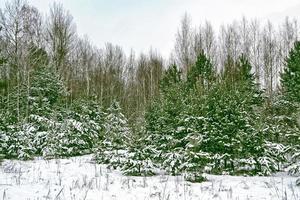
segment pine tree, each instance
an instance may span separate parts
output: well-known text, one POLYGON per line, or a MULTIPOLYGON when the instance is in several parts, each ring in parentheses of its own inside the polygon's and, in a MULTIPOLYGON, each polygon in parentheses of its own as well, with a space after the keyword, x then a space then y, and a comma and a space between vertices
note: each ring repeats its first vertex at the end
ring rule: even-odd
POLYGON ((180 116, 184 109, 184 104, 182 92, 182 86, 181 73, 174 64, 166 71, 164 76, 161 82, 160 89, 161 93, 159 97, 148 107, 145 117, 146 121, 146 129, 149 135, 149 139, 150 143, 154 144, 159 151, 166 152, 180 144, 176 142, 181 137, 177 133, 177 129, 179 121, 180 116))
POLYGON ((155 149, 152 149, 151 146, 145 145, 145 142, 143 137, 133 142, 130 147, 127 155, 126 158, 122 164, 121 169, 125 175, 134 176, 150 176, 155 175, 155 170, 156 166, 153 161, 153 156, 156 152, 155 153, 155 149))
POLYGON ((300 52, 300 42, 298 41, 294 43, 294 47, 290 52, 288 57, 287 57, 285 66, 284 71, 281 75, 281 81, 283 93, 287 100, 297 103, 300 103, 300 52))
POLYGON ((213 80, 214 76, 213 70, 213 66, 211 62, 206 56, 203 50, 202 50, 200 54, 197 57, 196 63, 193 65, 188 73, 187 78, 187 83, 188 87, 194 89, 195 85, 198 83, 203 87, 201 88, 209 89, 210 86, 213 80))
POLYGON ((300 140, 300 91, 300 41, 295 41, 293 49, 291 49, 285 63, 285 67, 283 72, 281 75, 282 97, 278 99, 275 109, 273 109, 273 113, 277 116, 275 123, 273 119, 273 124, 277 125, 277 135, 286 143, 290 146, 292 158, 292 165, 290 169, 290 173, 295 174, 300 174, 300 144, 299 146, 300 140))
POLYGON ((146 125, 146 133, 148 136, 146 139, 146 144, 152 149, 157 152, 153 158, 153 160, 168 172, 172 174, 181 174, 183 171, 184 161, 183 154, 186 143, 185 139, 187 132, 182 127, 186 109, 186 103, 185 101, 187 93, 185 90, 185 85, 181 78, 181 74, 176 65, 173 65, 168 68, 163 77, 160 84, 160 95, 148 108, 145 115, 146 125))
POLYGON ((42 114, 51 113, 51 110, 54 108, 55 104, 59 103, 59 101, 62 101, 64 97, 68 95, 67 91, 63 83, 59 78, 52 70, 51 68, 47 67, 40 67, 34 72, 33 77, 32 83, 30 86, 30 91, 29 102, 31 113, 35 113, 42 114))
POLYGON ((74 101, 66 108, 60 108, 56 110, 58 111, 52 115, 54 120, 52 129, 48 131, 50 136, 54 137, 54 139, 49 137, 46 152, 47 156, 70 156, 87 154, 92 152, 96 149, 98 144, 104 139, 104 117, 105 113, 98 103, 91 99, 92 100, 82 100, 74 101))
POLYGON ((238 171, 240 159, 255 157, 260 152, 259 148, 262 143, 261 136, 256 126, 257 122, 257 111, 262 101, 261 94, 256 83, 254 81, 254 76, 251 72, 251 66, 246 58, 242 55, 236 63, 228 63, 228 65, 224 72, 222 80, 213 87, 207 98, 207 104, 205 113, 206 121, 205 119, 206 129, 203 136, 202 151, 209 153, 213 155, 213 169, 224 169, 234 172, 238 171))
POLYGON ((4 111, 1 108, 0 113, 0 160, 6 156, 7 154, 8 145, 9 135, 7 133, 5 115, 4 111))
POLYGON ((115 99, 107 110, 107 114, 104 121, 104 135, 103 140, 100 140, 95 157, 95 160, 99 163, 109 164, 107 166, 115 169, 118 168, 122 168, 128 159, 128 152, 130 148, 131 144, 132 136, 132 132, 128 125, 127 118, 122 114, 120 105, 115 99))
POLYGON ((28 97, 27 104, 28 108, 27 113, 28 117, 27 121, 33 125, 36 129, 35 137, 33 143, 36 148, 36 154, 41 155, 45 154, 44 150, 45 150, 50 143, 51 138, 50 134, 56 127, 55 113, 61 111, 58 109, 60 105, 64 99, 68 94, 66 89, 63 83, 55 73, 51 67, 47 66, 36 66, 35 70, 32 74, 32 80, 28 90, 29 93, 25 96, 28 97))
POLYGON ((8 103, 4 103, 7 117, 3 118, 4 130, 7 137, 5 146, 9 147, 5 151, 7 157, 17 157, 21 159, 27 159, 34 155, 41 155, 43 150, 47 145, 47 139, 48 131, 54 128, 49 126, 52 124, 51 114, 55 111, 59 100, 66 94, 62 83, 49 67, 39 67, 31 74, 33 83, 20 86, 11 92, 9 99, 4 99, 8 103), (20 104, 20 105, 16 107, 17 98, 20 104), (19 118, 16 117, 19 112, 19 118))
POLYGON ((281 124, 287 124, 283 127, 290 132, 286 135, 290 142, 294 144, 299 144, 300 138, 299 130, 300 128, 300 86, 300 42, 298 41, 294 43, 294 48, 290 51, 289 55, 286 60, 284 71, 281 75, 282 95, 277 102, 275 113, 281 116, 281 124))
POLYGON ((105 121, 105 142, 110 143, 111 143, 112 147, 116 149, 121 149, 125 147, 130 142, 131 132, 126 117, 122 114, 120 105, 117 101, 113 101, 109 108, 107 110, 108 115, 106 116, 105 121))

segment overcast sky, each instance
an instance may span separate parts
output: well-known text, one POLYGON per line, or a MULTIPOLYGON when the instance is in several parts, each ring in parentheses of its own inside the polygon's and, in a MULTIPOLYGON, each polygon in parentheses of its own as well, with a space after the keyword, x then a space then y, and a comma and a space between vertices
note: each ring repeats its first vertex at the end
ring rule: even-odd
MULTIPOLYGON (((157 49, 165 56, 168 56, 173 47, 176 32, 182 17, 186 11, 190 15, 195 26, 200 23, 206 20, 210 21, 214 27, 218 27, 222 24, 226 24, 242 17, 264 19, 269 18, 276 23, 283 20, 287 16, 296 17, 300 11, 300 4, 299 0, 55 0, 62 3, 67 10, 72 14, 77 25, 77 30, 80 35, 88 35, 92 42, 101 48, 105 42, 109 42, 120 45, 128 53, 132 47, 137 53, 142 52, 147 52, 150 47, 157 49)), ((30 4, 35 6, 43 13, 48 12, 49 6, 54 0, 27 0, 30 4)), ((0 6, 2 7, 5 0, 0 0, 0 6)))

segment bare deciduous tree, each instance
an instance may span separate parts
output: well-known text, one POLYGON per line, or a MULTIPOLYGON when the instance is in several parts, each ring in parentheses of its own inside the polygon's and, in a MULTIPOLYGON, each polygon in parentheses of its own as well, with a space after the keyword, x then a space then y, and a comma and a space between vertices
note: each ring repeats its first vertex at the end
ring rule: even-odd
POLYGON ((192 49, 193 49, 192 42, 192 35, 191 20, 187 13, 186 13, 182 19, 180 28, 179 29, 176 35, 175 51, 176 59, 178 64, 183 70, 183 76, 186 77, 186 75, 190 67, 193 63, 193 59, 194 57, 192 49))
POLYGON ((67 79, 67 71, 69 66, 68 59, 72 50, 74 46, 74 41, 76 37, 76 30, 75 25, 73 22, 73 18, 68 11, 64 10, 61 4, 54 3, 50 10, 50 17, 49 15, 46 27, 46 38, 48 46, 48 50, 50 54, 52 62, 54 66, 56 71, 60 74, 60 77, 67 79))

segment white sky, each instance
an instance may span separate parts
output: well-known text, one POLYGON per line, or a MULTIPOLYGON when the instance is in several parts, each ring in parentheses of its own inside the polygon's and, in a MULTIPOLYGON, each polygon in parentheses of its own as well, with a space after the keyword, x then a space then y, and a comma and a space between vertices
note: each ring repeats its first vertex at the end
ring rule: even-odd
MULTIPOLYGON (((173 47, 176 33, 182 16, 186 12, 190 15, 195 26, 206 20, 210 21, 216 28, 225 23, 226 24, 231 22, 235 19, 241 19, 242 15, 248 18, 269 19, 276 22, 281 21, 287 16, 296 17, 300 11, 300 0, 27 0, 30 4, 36 6, 41 12, 45 13, 49 10, 49 6, 54 1, 60 1, 68 11, 72 14, 77 25, 77 30, 80 35, 88 35, 92 42, 97 46, 102 47, 107 42, 120 45, 128 53, 132 47, 138 53, 143 52, 147 52, 151 47, 160 51, 163 56, 168 56, 173 47)), ((5 0, 0 0, 0 6, 3 6, 5 0)))

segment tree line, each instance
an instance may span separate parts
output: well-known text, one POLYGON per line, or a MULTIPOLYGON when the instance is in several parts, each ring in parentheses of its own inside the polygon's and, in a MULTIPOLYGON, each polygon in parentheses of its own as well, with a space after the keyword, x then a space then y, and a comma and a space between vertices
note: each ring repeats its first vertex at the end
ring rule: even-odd
POLYGON ((13 87, 31 83, 31 74, 38 65, 50 65, 64 82, 70 94, 68 101, 81 97, 87 98, 94 97, 106 108, 114 98, 120 102, 127 117, 134 121, 144 114, 145 107, 158 93, 159 83, 165 70, 174 62, 183 71, 182 76, 186 77, 187 72, 195 62, 198 54, 202 51, 211 59, 214 66, 218 71, 224 70, 224 66, 229 59, 236 60, 243 54, 247 55, 255 73, 256 79, 266 91, 271 100, 279 85, 279 75, 283 68, 284 61, 289 51, 298 37, 298 28, 297 21, 286 18, 285 22, 276 28, 270 21, 262 25, 256 20, 249 21, 245 18, 228 25, 220 27, 220 32, 216 33, 209 21, 196 28, 192 27, 191 20, 187 14, 183 18, 177 33, 173 52, 169 59, 162 58, 158 51, 152 49, 146 54, 136 55, 132 49, 131 55, 126 55, 120 46, 107 43, 104 48, 95 47, 87 36, 79 37, 76 30, 76 25, 71 14, 63 8, 61 4, 54 3, 50 9, 49 15, 44 18, 38 10, 23 0, 15 0, 6 4, 1 10, 1 95, 8 95, 13 87))

